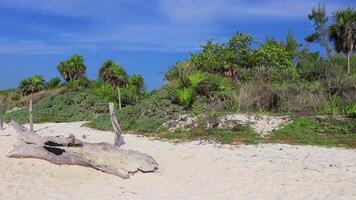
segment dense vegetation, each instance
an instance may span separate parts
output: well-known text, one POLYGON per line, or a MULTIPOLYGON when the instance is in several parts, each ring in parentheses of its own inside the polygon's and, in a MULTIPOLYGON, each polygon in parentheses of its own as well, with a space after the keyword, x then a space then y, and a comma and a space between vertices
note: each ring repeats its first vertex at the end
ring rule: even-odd
MULTIPOLYGON (((308 18, 313 21, 315 29, 306 39, 306 43, 298 43, 291 30, 282 42, 269 37, 263 42, 258 42, 250 35, 237 32, 225 42, 208 41, 201 50, 190 55, 189 59, 178 62, 165 73, 165 82, 162 88, 149 93, 145 90, 143 77, 139 75, 129 75, 122 66, 111 60, 106 60, 99 69, 97 80, 87 80, 86 75, 86 67, 82 56, 76 55, 60 63, 57 68, 64 82, 59 78, 54 78, 47 82, 39 75, 21 81, 18 90, 0 91, 0 100, 5 104, 7 109, 17 106, 21 107, 25 106, 29 97, 36 99, 35 112, 35 122, 91 120, 88 126, 105 130, 112 130, 106 111, 107 102, 115 102, 118 106, 117 114, 123 129, 144 132, 156 133, 156 136, 167 138, 201 139, 214 139, 224 143, 231 143, 239 141, 250 143, 256 143, 260 141, 284 141, 294 143, 334 146, 341 144, 351 147, 355 147, 356 87, 356 58, 354 54, 356 43, 356 11, 351 7, 335 12, 332 18, 328 17, 322 4, 313 9, 308 18), (246 125, 234 130, 218 130, 199 127, 188 132, 167 133, 161 124, 175 118, 184 113, 196 116, 202 115, 214 117, 231 112, 245 112, 279 114, 289 114, 294 118, 294 122, 275 132, 268 138, 262 139, 246 125), (325 49, 326 55, 311 51, 307 45, 312 42, 318 43, 325 49), (317 118, 316 115, 328 115, 328 118, 317 118)), ((7 115, 7 119, 14 118, 22 122, 26 122, 26 108, 7 115)))
MULTIPOLYGON (((98 97, 89 93, 81 92, 71 92, 61 95, 55 95, 47 97, 35 104, 33 108, 34 121, 39 123, 46 122, 59 122, 82 121, 86 121, 94 119, 95 115, 99 113, 107 112, 108 108, 106 102, 102 100, 98 97)), ((23 123, 28 123, 28 112, 27 107, 18 111, 10 113, 6 116, 8 122, 11 118, 23 123)))

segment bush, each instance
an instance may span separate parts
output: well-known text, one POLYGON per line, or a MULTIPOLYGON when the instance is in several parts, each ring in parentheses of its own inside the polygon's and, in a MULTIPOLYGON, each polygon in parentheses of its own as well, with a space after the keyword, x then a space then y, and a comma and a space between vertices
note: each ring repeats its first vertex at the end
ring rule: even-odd
MULTIPOLYGON (((183 108, 180 106, 173 104, 169 96, 168 92, 164 90, 160 90, 147 98, 135 105, 125 107, 120 111, 116 111, 116 113, 122 129, 129 130, 144 131, 142 132, 156 131, 167 121, 175 118, 182 112, 183 108)), ((112 130, 112 128, 109 117, 108 115, 101 115, 90 122, 88 126, 104 130, 112 130)))
MULTIPOLYGON (((80 92, 72 92, 61 95, 54 95, 46 98, 40 101, 34 105, 33 110, 34 116, 34 120, 36 123, 49 122, 60 122, 83 121, 92 120, 96 114, 107 113, 108 108, 106 102, 102 101, 99 97, 88 93, 80 92)), ((28 122, 27 117, 28 109, 21 109, 21 110, 10 113, 6 115, 7 120, 13 119, 14 120, 23 123, 28 122)))
POLYGON ((259 111, 277 111, 281 103, 279 94, 277 90, 269 85, 259 82, 261 83, 253 83, 243 84, 240 89, 238 95, 238 100, 240 105, 240 109, 246 111, 256 110, 259 111))
POLYGON ((298 73, 302 79, 309 81, 313 81, 318 80, 323 77, 324 77, 324 69, 325 61, 320 57, 319 53, 317 53, 303 52, 299 57, 298 61, 297 66, 298 73))
POLYGON ((309 114, 313 113, 320 112, 319 108, 326 104, 328 100, 328 97, 325 90, 320 83, 316 82, 312 84, 297 83, 277 84, 274 85, 261 82, 253 82, 251 83, 242 84, 237 97, 241 110, 248 111, 263 111, 285 113, 290 113, 309 114))
POLYGON ((302 117, 296 119, 291 123, 279 129, 267 138, 272 142, 298 144, 312 145, 333 146, 356 147, 356 135, 354 131, 356 128, 356 123, 355 119, 322 118, 302 117))
POLYGON ((109 84, 102 81, 98 81, 96 82, 90 86, 89 92, 94 94, 100 98, 107 102, 118 102, 118 99, 117 90, 114 88, 109 84))
POLYGON ((255 63, 255 67, 259 67, 256 69, 262 69, 263 73, 264 80, 272 81, 275 82, 279 82, 293 79, 297 78, 297 74, 296 69, 293 65, 290 58, 289 54, 283 46, 272 43, 267 43, 261 46, 260 48, 256 50, 253 56, 253 63, 255 63))
POLYGON ((75 80, 73 80, 67 83, 67 87, 74 90, 78 91, 82 91, 87 88, 89 87, 90 83, 90 82, 86 77, 83 77, 79 78, 75 80))
POLYGON ((61 80, 60 78, 56 77, 54 78, 53 78, 47 82, 49 83, 46 84, 46 88, 48 89, 52 89, 60 87, 62 85, 61 80))
POLYGON ((189 88, 181 88, 176 91, 175 95, 180 105, 187 107, 193 102, 194 94, 194 93, 193 89, 189 88))
POLYGON ((134 86, 136 85, 127 85, 127 86, 121 89, 121 100, 122 106, 133 105, 137 103, 138 101, 142 99, 143 95, 144 94, 140 92, 142 91, 136 90, 138 89, 134 86))

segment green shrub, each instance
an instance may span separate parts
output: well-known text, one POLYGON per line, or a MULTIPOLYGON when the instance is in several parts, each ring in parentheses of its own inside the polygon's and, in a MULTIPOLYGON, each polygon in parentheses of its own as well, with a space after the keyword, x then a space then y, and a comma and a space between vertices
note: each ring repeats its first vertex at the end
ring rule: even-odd
POLYGON ((82 77, 71 81, 67 83, 67 87, 73 90, 79 91, 83 91, 85 89, 89 87, 90 83, 90 82, 86 77, 82 77))
POLYGON ((354 131, 356 128, 356 123, 355 119, 351 119, 325 118, 321 118, 303 117, 296 119, 291 123, 279 129, 267 138, 272 142, 284 143, 299 144, 315 145, 330 146, 337 146, 356 147, 356 135, 354 131))
POLYGON ((206 79, 206 75, 202 72, 200 71, 196 71, 198 72, 193 73, 188 76, 188 81, 189 79, 190 85, 194 88, 196 88, 199 84, 201 82, 205 80, 206 79))
MULTIPOLYGON (((161 128, 166 121, 174 119, 183 111, 182 107, 174 104, 169 96, 169 93, 165 90, 161 90, 156 92, 147 98, 135 105, 129 106, 124 107, 121 111, 115 111, 122 129, 127 130, 133 130, 145 132, 156 131, 161 128)), ((108 115, 104 114, 92 120, 87 126, 103 130, 112 130, 111 122, 108 115)))
POLYGON ((194 93, 193 89, 189 88, 180 88, 182 89, 177 89, 175 95, 177 99, 180 104, 181 105, 187 107, 193 102, 194 94, 194 93))
POLYGON ((61 80, 60 78, 56 77, 51 79, 47 82, 46 87, 48 89, 52 89, 60 87, 62 85, 61 80))
POLYGON ((116 102, 118 101, 117 90, 110 85, 110 84, 100 81, 95 84, 96 85, 91 86, 91 89, 89 89, 89 93, 90 92, 94 94, 107 102, 116 102))
POLYGON ((256 50, 253 57, 253 62, 257 68, 256 72, 261 71, 263 79, 274 82, 279 82, 293 79, 297 78, 297 73, 296 69, 293 65, 289 54, 284 47, 280 45, 276 45, 272 43, 267 43, 256 50))
MULTIPOLYGON (((33 108, 34 121, 37 123, 48 122, 62 122, 81 121, 92 120, 96 114, 107 113, 108 108, 107 103, 103 101, 98 97, 89 93, 81 92, 72 92, 61 95, 56 95, 50 96, 36 103, 33 108)), ((7 114, 6 116, 7 120, 13 119, 22 123, 27 122, 28 110, 26 109, 21 109, 21 110, 7 114)))

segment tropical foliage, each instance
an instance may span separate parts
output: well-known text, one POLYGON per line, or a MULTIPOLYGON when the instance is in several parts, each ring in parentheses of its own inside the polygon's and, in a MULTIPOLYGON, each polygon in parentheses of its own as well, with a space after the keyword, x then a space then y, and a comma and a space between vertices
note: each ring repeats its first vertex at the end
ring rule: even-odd
MULTIPOLYGON (((100 68, 98 80, 90 80, 85 76, 86 70, 83 58, 78 54, 58 64, 58 70, 66 83, 62 84, 60 78, 53 78, 47 84, 40 75, 21 81, 17 91, 0 91, 0 99, 12 107, 21 105, 16 103, 27 99, 19 94, 28 95, 42 90, 61 86, 67 91, 76 92, 63 95, 59 93, 39 99, 36 111, 50 110, 61 115, 70 114, 69 120, 93 120, 89 126, 104 129, 112 128, 106 112, 108 101, 117 103, 124 108, 117 114, 124 129, 143 131, 161 131, 162 124, 183 114, 191 114, 198 118, 203 115, 213 119, 227 112, 249 112, 300 115, 343 115, 351 118, 356 116, 356 78, 352 73, 351 63, 356 63, 356 57, 353 53, 355 48, 355 9, 349 8, 335 12, 330 21, 324 6, 321 4, 312 10, 308 17, 314 24, 314 31, 306 37, 307 42, 314 42, 319 44, 325 49, 327 56, 322 52, 315 52, 308 48, 308 43, 299 44, 291 30, 283 40, 268 38, 262 42, 255 39, 250 35, 238 32, 224 42, 210 40, 202 46, 201 50, 191 53, 189 57, 173 65, 165 74, 165 80, 163 88, 147 93, 142 75, 129 75, 123 67, 112 60, 106 60, 100 68), (96 119, 94 114, 101 114, 96 119), (347 77, 347 71, 352 75, 347 77)), ((314 127, 324 127, 324 121, 320 123, 311 118, 295 123, 275 134, 276 138, 308 139, 313 140, 321 134, 331 133, 334 128, 349 133, 354 127, 344 129, 327 123, 328 131, 320 131, 314 134, 314 127), (307 132, 301 127, 307 126, 307 132)), ((200 138, 197 134, 214 136, 222 141, 231 141, 237 137, 235 132, 199 129, 187 134, 192 138, 200 138)), ((64 119, 43 114, 38 121, 63 121, 64 119)), ((10 115, 24 118, 25 109, 10 115)), ((241 131, 248 135, 253 135, 250 129, 245 127, 241 131)), ((188 133, 182 133, 166 137, 177 138, 188 133)), ((336 139, 343 139, 345 135, 335 134, 336 139)))
POLYGON ((304 39, 308 42, 316 42, 320 44, 326 51, 329 57, 331 56, 333 52, 330 44, 328 40, 328 24, 327 24, 329 19, 327 15, 327 13, 325 9, 325 5, 320 3, 317 7, 313 8, 311 13, 308 16, 309 20, 311 20, 314 22, 314 26, 315 30, 312 34, 309 35, 304 39))
POLYGON ((61 86, 62 82, 61 84, 61 79, 57 77, 51 79, 47 82, 46 87, 48 89, 53 89, 58 87, 61 86))
POLYGON ((355 50, 356 44, 356 10, 350 7, 347 8, 347 9, 339 11, 336 12, 333 17, 333 23, 329 28, 329 35, 330 39, 333 43, 336 51, 340 53, 343 53, 348 55, 348 73, 351 74, 350 56, 353 51, 355 50))
POLYGON ((128 81, 128 76, 126 72, 122 67, 111 60, 106 60, 103 64, 99 71, 99 78, 110 84, 114 87, 122 87, 126 85, 128 81))
POLYGON ((23 96, 25 96, 41 91, 45 86, 45 82, 42 76, 40 75, 36 75, 27 79, 21 80, 18 87, 21 92, 23 96))
POLYGON ((78 80, 85 77, 86 73, 86 66, 85 66, 83 57, 80 55, 76 54, 67 60, 60 62, 57 68, 59 72, 65 81, 68 82, 78 80))

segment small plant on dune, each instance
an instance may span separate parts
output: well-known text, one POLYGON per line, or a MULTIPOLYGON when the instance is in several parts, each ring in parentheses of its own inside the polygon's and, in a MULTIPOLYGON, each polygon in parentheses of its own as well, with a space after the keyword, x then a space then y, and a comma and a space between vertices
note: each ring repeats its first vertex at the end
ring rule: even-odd
POLYGON ((206 79, 206 75, 202 72, 200 71, 198 71, 194 73, 189 75, 188 78, 190 84, 193 88, 197 88, 198 84, 205 80, 206 79))
POLYGON ((180 104, 181 105, 187 107, 185 108, 189 107, 189 106, 192 102, 194 97, 194 93, 193 89, 189 88, 180 88, 182 89, 177 89, 175 95, 178 100, 180 104))
POLYGON ((206 109, 204 105, 202 105, 204 104, 198 101, 195 101, 192 106, 192 113, 194 116, 198 116, 204 113, 206 109))

